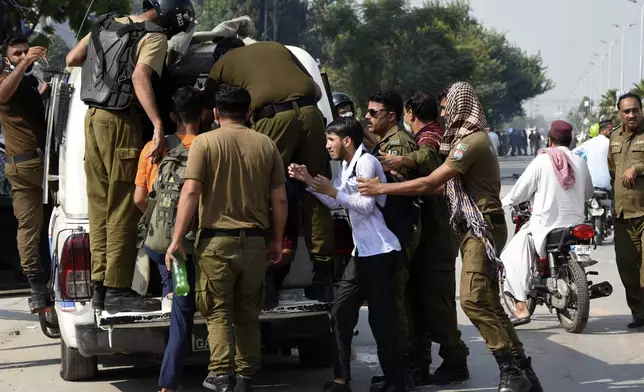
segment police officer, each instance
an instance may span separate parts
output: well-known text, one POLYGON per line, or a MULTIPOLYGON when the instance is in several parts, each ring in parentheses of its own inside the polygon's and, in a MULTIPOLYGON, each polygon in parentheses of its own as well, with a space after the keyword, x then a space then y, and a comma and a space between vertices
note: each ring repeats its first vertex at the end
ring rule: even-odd
MULTIPOLYGON (((368 123, 367 130, 378 137, 378 141, 373 151, 374 155, 388 154, 399 156, 409 154, 417 148, 409 133, 398 126, 402 117, 403 107, 402 97, 397 93, 391 90, 385 90, 376 92, 370 95, 366 117, 368 123)), ((400 241, 403 248, 403 256, 397 272, 397 294, 396 303, 399 320, 399 327, 398 336, 401 346, 404 350, 408 349, 410 341, 406 297, 405 293, 409 276, 407 266, 408 261, 415 251, 419 238, 415 237, 412 241, 400 241)), ((404 168, 400 173, 405 179, 410 179, 411 172, 404 168)))
MULTIPOLYGON (((462 340, 457 321, 456 301, 455 266, 458 247, 455 237, 449 224, 449 215, 445 201, 441 196, 427 196, 423 197, 421 208, 422 231, 420 243, 410 262, 408 290, 407 291, 412 338, 411 358, 413 366, 417 369, 421 384, 443 385, 466 381, 470 377, 467 365, 468 348, 462 340), (432 376, 429 372, 431 361, 431 347, 432 341, 440 344, 439 354, 444 361, 432 376)), ((403 167, 415 171, 418 176, 428 176, 444 162, 438 151, 444 130, 438 120, 438 104, 433 96, 423 91, 412 91, 405 103, 404 126, 411 131, 419 149, 405 156, 384 155, 380 160, 386 170, 392 169, 398 171, 403 167)))
POLYGON ((14 214, 18 222, 18 247, 23 273, 27 276, 31 289, 31 311, 36 312, 44 310, 49 303, 50 299, 46 284, 48 280, 42 265, 40 251, 41 233, 43 222, 43 152, 45 148, 46 131, 45 112, 42 97, 46 92, 46 84, 39 92, 37 79, 31 74, 34 62, 47 54, 43 47, 29 47, 27 40, 20 37, 9 39, 3 47, 3 71, 0 77, 0 121, 5 138, 7 157, 5 173, 11 185, 14 214))
POLYGON ((207 321, 211 353, 210 372, 204 383, 207 388, 220 392, 246 392, 252 389, 252 378, 260 366, 260 331, 258 319, 261 307, 267 260, 277 264, 282 254, 283 235, 288 212, 285 185, 285 174, 281 155, 273 142, 266 136, 250 129, 244 125, 249 118, 251 99, 247 89, 222 84, 216 92, 215 120, 222 126, 217 130, 199 135, 192 143, 182 189, 173 239, 166 256, 166 265, 170 262, 170 255, 177 251, 185 254, 182 241, 197 208, 200 204, 199 228, 196 251, 197 270, 195 291, 197 308, 207 321), (272 209, 272 235, 269 234, 269 209, 272 209))
POLYGON ((91 235, 92 275, 94 293, 92 304, 95 309, 104 309, 111 312, 128 311, 144 311, 160 309, 160 301, 140 297, 130 289, 136 256, 136 232, 140 213, 133 201, 137 163, 142 145, 141 130, 137 127, 136 108, 141 106, 154 126, 152 158, 158 160, 165 147, 163 122, 158 110, 152 86, 152 79, 161 76, 168 48, 167 39, 183 31, 190 31, 195 26, 194 9, 190 0, 144 0, 142 15, 117 18, 108 15, 99 18, 92 33, 83 38, 69 53, 66 60, 68 66, 83 66, 83 82, 80 96, 89 106, 85 120, 85 169, 87 182, 88 208, 91 235), (108 35, 104 36, 100 33, 110 30, 130 34, 127 46, 111 45, 108 35), (108 66, 124 58, 132 61, 114 75, 108 66))
POLYGON ((644 233, 644 180, 640 179, 644 172, 644 126, 643 122, 641 97, 635 94, 627 93, 620 97, 617 105, 623 126, 613 131, 610 137, 608 164, 614 191, 615 203, 615 248, 618 270, 625 289, 627 303, 631 311, 633 319, 627 328, 639 328, 644 327, 644 265, 642 261, 642 237, 644 233))
POLYGON ((334 106, 334 118, 343 117, 354 117, 356 114, 354 102, 352 100, 348 95, 344 93, 339 92, 337 93, 333 93, 332 97, 334 106))
MULTIPOLYGON (((313 176, 320 174, 330 177, 331 172, 326 143, 324 119, 316 104, 322 95, 320 88, 295 56, 283 45, 276 42, 259 42, 246 46, 238 38, 224 38, 218 41, 213 55, 215 62, 205 86, 206 94, 211 96, 218 84, 227 83, 242 86, 248 90, 251 96, 252 126, 255 130, 270 137, 280 150, 285 168, 292 162, 305 165, 313 176)), ((325 206, 299 183, 297 187, 306 242, 309 249, 314 270, 313 283, 306 291, 307 297, 327 302, 333 299, 332 275, 333 237, 331 214, 325 206)))
POLYGON ((396 194, 401 195, 446 194, 451 222, 459 238, 463 261, 460 289, 461 307, 480 333, 497 361, 500 372, 499 392, 539 392, 543 390, 532 367, 530 358, 526 357, 522 344, 500 302, 498 275, 496 264, 499 252, 506 242, 507 229, 500 199, 500 182, 498 160, 491 150, 491 143, 484 131, 485 119, 483 109, 471 85, 458 81, 439 96, 446 123, 446 130, 438 153, 447 157, 445 162, 428 176, 405 182, 381 184, 376 180, 359 180, 360 194, 367 195, 396 194))

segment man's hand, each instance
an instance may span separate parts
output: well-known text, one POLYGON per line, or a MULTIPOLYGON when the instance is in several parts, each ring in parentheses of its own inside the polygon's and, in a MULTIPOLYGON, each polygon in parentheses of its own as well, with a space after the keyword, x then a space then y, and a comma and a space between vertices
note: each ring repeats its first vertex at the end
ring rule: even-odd
POLYGON ((50 86, 49 83, 45 82, 43 82, 40 88, 39 92, 41 96, 45 96, 50 90, 50 86))
POLYGON ((282 258, 282 251, 283 253, 282 245, 282 241, 271 241, 268 245, 267 249, 268 253, 268 258, 269 264, 274 265, 279 264, 282 258))
POLYGON ((377 196, 383 194, 382 189, 382 185, 383 185, 378 177, 372 179, 358 178, 358 185, 360 194, 364 196, 377 196))
POLYGON ((635 181, 637 174, 634 167, 629 167, 631 168, 626 169, 623 175, 622 176, 622 181, 624 186, 628 189, 630 189, 634 187, 635 181))
POLYGON ((182 256, 184 260, 187 260, 186 253, 184 248, 182 242, 175 242, 173 241, 166 251, 165 260, 165 264, 168 271, 171 271, 172 262, 174 261, 174 253, 179 252, 182 256))
POLYGON ((335 198, 337 194, 337 189, 335 189, 329 179, 321 175, 317 175, 312 181, 312 185, 316 192, 330 196, 335 198))
POLYGON ((289 165, 288 170, 289 176, 299 181, 304 182, 308 186, 312 186, 313 180, 312 176, 309 174, 306 166, 293 163, 289 165))
POLYGON ((152 159, 153 163, 157 163, 161 161, 165 148, 165 136, 163 127, 162 123, 154 127, 154 133, 152 141, 153 143, 153 147, 149 155, 152 159))
POLYGON ((47 49, 43 47, 39 46, 35 46, 30 48, 25 56, 21 61, 21 63, 24 62, 28 67, 40 58, 46 58, 47 49))
POLYGON ((400 171, 402 167, 403 161, 403 156, 398 156, 390 154, 384 154, 377 157, 386 172, 395 171, 400 171))

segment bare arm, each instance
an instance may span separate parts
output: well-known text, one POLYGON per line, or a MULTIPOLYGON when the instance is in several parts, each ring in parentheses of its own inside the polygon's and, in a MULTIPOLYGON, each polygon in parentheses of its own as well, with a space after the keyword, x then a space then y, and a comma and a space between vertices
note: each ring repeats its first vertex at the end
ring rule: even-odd
POLYGON ((196 180, 186 179, 183 185, 178 205, 177 215, 173 238, 173 243, 181 243, 186 233, 193 218, 199 202, 199 198, 202 191, 202 183, 196 180))
POLYGON ((89 39, 82 39, 68 54, 66 57, 66 65, 69 67, 77 67, 82 66, 84 62, 87 57, 88 45, 89 39))
POLYGON ((147 202, 146 198, 148 192, 146 187, 136 186, 134 196, 134 202, 138 209, 144 214, 147 206, 147 202))
POLYGON ((286 223, 288 212, 286 189, 284 184, 270 191, 270 194, 272 211, 273 225, 273 241, 277 243, 282 243, 284 234, 284 230, 286 223))
POLYGON ((154 133, 153 140, 154 144, 150 155, 153 159, 153 162, 158 162, 165 146, 163 122, 161 118, 157 107, 151 80, 154 72, 153 68, 140 62, 136 66, 132 76, 132 80, 136 96, 144 110, 154 127, 154 133))
POLYGON ((6 76, 0 83, 0 103, 4 104, 11 98, 16 91, 20 83, 27 68, 33 64, 38 58, 45 56, 46 50, 41 47, 31 47, 27 54, 18 64, 15 69, 6 76))

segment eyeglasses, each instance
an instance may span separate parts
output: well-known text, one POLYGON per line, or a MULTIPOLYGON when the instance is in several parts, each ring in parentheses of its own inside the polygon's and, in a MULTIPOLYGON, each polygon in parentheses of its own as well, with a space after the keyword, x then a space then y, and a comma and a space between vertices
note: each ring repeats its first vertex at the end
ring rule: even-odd
POLYGON ((377 114, 381 112, 386 112, 386 110, 384 109, 369 109, 368 108, 367 113, 370 117, 376 117, 377 114))

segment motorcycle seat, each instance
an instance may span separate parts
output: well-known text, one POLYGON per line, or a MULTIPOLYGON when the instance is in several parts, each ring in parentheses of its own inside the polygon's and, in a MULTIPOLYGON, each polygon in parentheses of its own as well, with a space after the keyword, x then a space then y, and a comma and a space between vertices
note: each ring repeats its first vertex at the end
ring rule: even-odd
POLYGON ((595 190, 593 196, 595 198, 599 200, 608 198, 608 193, 604 191, 601 191, 595 190))

